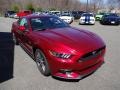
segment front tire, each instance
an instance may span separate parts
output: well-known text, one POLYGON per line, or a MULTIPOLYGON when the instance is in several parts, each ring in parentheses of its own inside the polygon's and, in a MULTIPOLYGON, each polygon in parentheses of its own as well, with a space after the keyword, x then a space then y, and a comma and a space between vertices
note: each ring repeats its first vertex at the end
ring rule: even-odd
POLYGON ((38 68, 41 73, 45 76, 49 76, 50 75, 50 71, 47 60, 44 54, 41 50, 37 49, 36 48, 35 55, 35 60, 38 68))

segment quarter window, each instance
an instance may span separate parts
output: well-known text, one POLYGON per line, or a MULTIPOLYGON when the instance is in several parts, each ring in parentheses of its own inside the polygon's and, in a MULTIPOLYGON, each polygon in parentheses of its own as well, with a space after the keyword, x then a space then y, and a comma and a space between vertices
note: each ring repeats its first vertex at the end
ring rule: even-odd
POLYGON ((26 26, 24 27, 28 28, 28 23, 26 19, 24 17, 22 20, 21 18, 19 25, 22 26, 26 26))

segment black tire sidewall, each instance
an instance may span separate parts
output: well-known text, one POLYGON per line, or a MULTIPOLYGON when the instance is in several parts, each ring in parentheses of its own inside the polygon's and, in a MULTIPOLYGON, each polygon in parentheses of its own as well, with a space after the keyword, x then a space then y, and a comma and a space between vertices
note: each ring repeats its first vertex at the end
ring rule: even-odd
POLYGON ((45 76, 49 76, 50 75, 50 71, 48 63, 46 58, 44 54, 40 49, 36 49, 35 54, 35 59, 37 65, 36 55, 38 53, 42 54, 44 58, 45 64, 45 71, 42 70, 42 68, 39 68, 38 65, 37 66, 40 72, 45 76))

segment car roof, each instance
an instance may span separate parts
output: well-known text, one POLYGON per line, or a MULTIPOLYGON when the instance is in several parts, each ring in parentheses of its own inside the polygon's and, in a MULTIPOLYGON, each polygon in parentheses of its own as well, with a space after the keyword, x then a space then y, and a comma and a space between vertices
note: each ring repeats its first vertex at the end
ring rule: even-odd
POLYGON ((92 13, 84 13, 81 15, 95 15, 92 13))
POLYGON ((115 13, 108 13, 103 16, 119 16, 115 13))
POLYGON ((84 13, 82 14, 92 14, 94 13, 86 12, 84 13))

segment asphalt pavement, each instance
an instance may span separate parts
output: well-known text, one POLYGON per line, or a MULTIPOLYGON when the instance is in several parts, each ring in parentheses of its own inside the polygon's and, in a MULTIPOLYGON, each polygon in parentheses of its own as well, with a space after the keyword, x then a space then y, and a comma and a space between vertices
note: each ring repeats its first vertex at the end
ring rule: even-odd
POLYGON ((95 33, 99 35, 105 42, 107 46, 106 50, 107 49, 105 57, 105 62, 96 72, 89 76, 77 82, 73 81, 72 82, 68 81, 59 80, 52 77, 51 76, 47 77, 41 75, 37 68, 36 64, 26 52, 19 46, 14 46, 13 42, 12 41, 12 37, 10 32, 11 30, 12 22, 17 21, 14 19, 0 17, 0 90, 120 90, 120 24, 119 26, 101 25, 97 21, 95 25, 78 25, 78 22, 74 22, 70 25, 72 26, 83 29, 86 29, 95 33))

